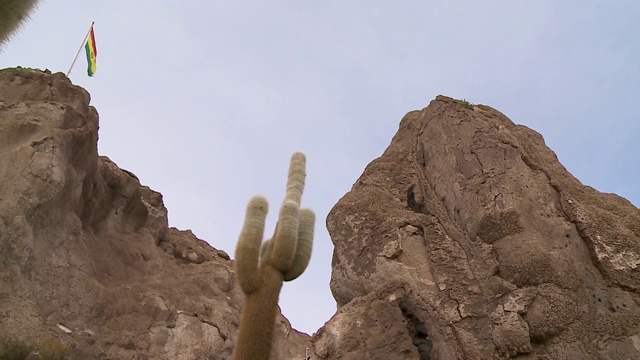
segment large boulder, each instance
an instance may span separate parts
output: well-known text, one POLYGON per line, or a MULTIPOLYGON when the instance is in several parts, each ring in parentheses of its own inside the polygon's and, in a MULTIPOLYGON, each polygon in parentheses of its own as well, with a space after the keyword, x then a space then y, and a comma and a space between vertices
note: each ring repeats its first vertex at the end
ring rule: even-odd
POLYGON ((561 164, 536 131, 514 123, 496 109, 438 96, 426 109, 410 112, 402 119, 399 130, 382 156, 369 164, 351 189, 331 211, 326 221, 334 246, 331 288, 340 310, 313 338, 315 354, 323 359, 482 359, 518 357, 524 359, 640 359, 640 210, 618 195, 601 193, 580 183, 561 164))

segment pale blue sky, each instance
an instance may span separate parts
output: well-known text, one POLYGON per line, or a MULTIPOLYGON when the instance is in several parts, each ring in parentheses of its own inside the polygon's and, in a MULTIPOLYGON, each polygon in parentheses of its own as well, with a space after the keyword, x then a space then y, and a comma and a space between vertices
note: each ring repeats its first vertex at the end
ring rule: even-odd
POLYGON ((196 235, 232 255, 248 198, 260 192, 269 198, 272 211, 268 219, 271 231, 284 190, 289 154, 298 149, 308 154, 308 179, 302 204, 316 210, 318 219, 312 264, 301 278, 285 285, 281 299, 282 310, 297 329, 313 334, 336 310, 329 286, 332 245, 323 222, 329 210, 350 188, 369 162, 381 155, 395 133, 402 116, 410 110, 424 108, 438 93, 495 107, 516 122, 540 131, 561 161, 580 181, 601 191, 617 193, 640 205, 639 115, 640 85, 640 2, 636 1, 373 1, 128 1, 46 0, 0 55, 0 67, 24 66, 66 72, 91 21, 95 21, 95 34, 98 51, 98 69, 94 78, 86 77, 86 61, 82 54, 70 78, 88 90, 100 115, 99 152, 137 175, 144 184, 163 194, 171 226, 193 230, 196 235))

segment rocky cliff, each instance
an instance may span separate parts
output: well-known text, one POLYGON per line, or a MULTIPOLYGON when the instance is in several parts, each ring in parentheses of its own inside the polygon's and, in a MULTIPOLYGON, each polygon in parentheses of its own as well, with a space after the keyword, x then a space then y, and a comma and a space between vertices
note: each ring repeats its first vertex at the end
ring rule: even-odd
POLYGON ((369 164, 352 188, 331 211, 326 222, 335 246, 331 288, 340 309, 313 338, 315 353, 323 359, 476 359, 516 358, 525 359, 640 359, 640 211, 625 199, 584 186, 565 169, 537 132, 516 124, 492 108, 439 96, 425 109, 408 113, 401 121, 399 130, 382 156, 369 164))
MULTIPOLYGON (((64 75, 19 68, 0 71, 0 337, 27 340, 33 342, 54 338, 73 349, 77 359, 225 359, 230 357, 235 341, 244 296, 236 286, 232 262, 224 251, 216 250, 190 232, 168 227, 167 212, 160 194, 140 184, 136 176, 97 154, 98 114, 89 104, 90 98, 86 91, 72 84, 64 75)), ((288 321, 279 314, 277 321, 274 359, 302 359, 310 337, 292 330, 288 321)))
MULTIPOLYGON (((369 165, 353 187, 330 212, 326 222, 335 246, 331 286, 339 311, 311 338, 295 331, 284 317, 278 315, 273 359, 302 359, 306 346, 313 349, 312 359, 640 359, 640 211, 625 199, 586 187, 565 170, 537 132, 513 123, 497 110, 440 96, 425 109, 408 113, 385 153, 369 165)), ((169 228, 162 196, 139 182, 136 176, 97 154, 98 115, 85 90, 72 85, 65 76, 27 69, 0 70, 0 338, 15 338, 38 342, 52 337, 74 349, 77 359, 229 359, 235 342, 243 296, 236 286, 232 261, 224 251, 214 249, 188 231, 169 228)))

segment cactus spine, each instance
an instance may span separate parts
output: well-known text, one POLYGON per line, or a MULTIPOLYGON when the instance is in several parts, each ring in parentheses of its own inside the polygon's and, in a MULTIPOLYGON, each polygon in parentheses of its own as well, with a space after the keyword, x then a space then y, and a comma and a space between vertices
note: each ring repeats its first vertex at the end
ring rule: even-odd
POLYGON ((13 33, 23 21, 27 19, 29 14, 35 7, 37 0, 0 0, 0 47, 13 33))
POLYGON ((268 201, 262 196, 255 196, 248 202, 245 219, 235 252, 235 268, 239 285, 246 295, 234 355, 234 360, 268 360, 270 356, 279 295, 283 282, 293 280, 302 274, 308 265, 311 256, 315 218, 313 211, 309 209, 299 209, 306 176, 304 154, 297 152, 292 155, 289 168, 286 195, 281 207, 273 238, 262 243, 265 221, 268 210, 268 201))

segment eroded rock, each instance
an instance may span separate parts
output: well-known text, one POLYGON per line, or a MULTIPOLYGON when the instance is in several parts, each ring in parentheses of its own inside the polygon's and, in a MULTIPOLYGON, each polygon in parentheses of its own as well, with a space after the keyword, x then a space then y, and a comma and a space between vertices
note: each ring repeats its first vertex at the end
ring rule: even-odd
MULTIPOLYGON (((64 75, 19 68, 0 70, 0 335, 36 342, 53 337, 69 345, 89 359, 229 359, 234 345, 244 295, 236 288, 232 262, 224 251, 214 249, 191 232, 168 227, 167 212, 160 194, 141 184, 135 175, 97 153, 98 113, 89 103, 89 93, 71 83, 64 75)), ((280 316, 274 358, 303 358, 306 347, 310 346, 309 336, 292 330, 288 321, 280 316)))
POLYGON ((330 212, 326 223, 335 246, 331 288, 340 310, 314 338, 315 353, 322 359, 361 358, 400 358, 406 349, 409 358, 454 359, 536 358, 561 359, 640 358, 640 299, 636 293, 640 282, 640 211, 625 199, 586 187, 565 170, 537 132, 512 122, 497 110, 481 105, 473 106, 440 95, 425 109, 406 114, 397 133, 383 155, 368 165, 353 187, 330 212), (416 331, 400 324, 404 321, 426 327, 431 347, 428 357, 400 345, 416 341, 416 331), (380 323, 392 328, 395 341, 371 344, 380 323), (392 300, 386 295, 390 288, 397 289, 392 300), (367 312, 375 306, 385 310, 367 312), (358 321, 368 324, 358 328, 358 321))

